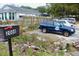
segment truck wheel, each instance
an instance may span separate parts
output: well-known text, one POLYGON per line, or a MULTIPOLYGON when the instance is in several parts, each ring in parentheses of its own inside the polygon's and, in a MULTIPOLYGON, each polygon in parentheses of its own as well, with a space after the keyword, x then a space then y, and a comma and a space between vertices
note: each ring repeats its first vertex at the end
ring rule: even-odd
POLYGON ((70 35, 69 32, 65 32, 62 34, 66 37, 68 37, 70 35))
POLYGON ((48 31, 46 29, 42 29, 42 32, 45 33, 48 31))

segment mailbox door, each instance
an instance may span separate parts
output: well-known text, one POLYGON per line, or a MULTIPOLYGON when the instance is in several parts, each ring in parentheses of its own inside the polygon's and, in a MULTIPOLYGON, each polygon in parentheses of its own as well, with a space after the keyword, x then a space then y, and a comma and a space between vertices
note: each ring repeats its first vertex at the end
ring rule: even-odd
POLYGON ((5 30, 4 28, 4 39, 8 39, 19 35, 19 26, 12 26, 12 29, 9 29, 5 30))
POLYGON ((0 42, 5 41, 4 37, 4 33, 2 28, 0 28, 0 42))

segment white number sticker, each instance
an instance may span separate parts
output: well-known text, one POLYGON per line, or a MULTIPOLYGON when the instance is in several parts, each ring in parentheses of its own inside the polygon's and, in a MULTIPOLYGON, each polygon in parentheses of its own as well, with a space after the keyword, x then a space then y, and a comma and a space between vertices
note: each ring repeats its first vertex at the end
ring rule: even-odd
POLYGON ((59 30, 59 27, 57 26, 56 25, 55 30, 59 30))
POLYGON ((16 29, 12 29, 14 30, 6 31, 6 36, 15 34, 16 33, 16 29))

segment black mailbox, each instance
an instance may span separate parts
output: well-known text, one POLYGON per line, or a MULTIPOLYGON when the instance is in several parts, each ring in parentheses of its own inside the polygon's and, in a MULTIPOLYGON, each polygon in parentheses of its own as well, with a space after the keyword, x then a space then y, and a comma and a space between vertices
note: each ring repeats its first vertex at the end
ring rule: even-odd
POLYGON ((0 25, 0 41, 6 41, 11 38, 19 35, 19 26, 17 25, 0 25))

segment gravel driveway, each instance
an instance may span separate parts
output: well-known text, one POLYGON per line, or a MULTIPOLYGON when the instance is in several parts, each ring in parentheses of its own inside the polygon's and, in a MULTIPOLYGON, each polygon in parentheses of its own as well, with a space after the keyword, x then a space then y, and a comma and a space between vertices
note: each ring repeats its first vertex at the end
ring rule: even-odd
POLYGON ((69 37, 65 37, 62 35, 55 34, 51 33, 43 33, 39 30, 30 31, 29 33, 32 34, 34 33, 40 35, 46 35, 51 37, 55 36, 61 39, 61 38, 65 38, 63 39, 70 41, 68 42, 73 41, 74 41, 74 42, 79 40, 79 26, 75 26, 76 32, 70 36, 69 37))

